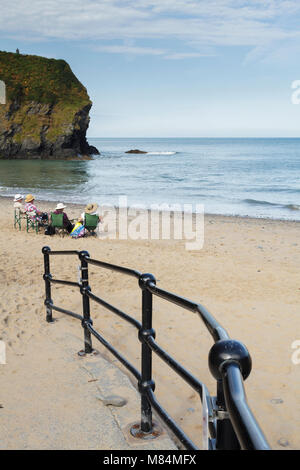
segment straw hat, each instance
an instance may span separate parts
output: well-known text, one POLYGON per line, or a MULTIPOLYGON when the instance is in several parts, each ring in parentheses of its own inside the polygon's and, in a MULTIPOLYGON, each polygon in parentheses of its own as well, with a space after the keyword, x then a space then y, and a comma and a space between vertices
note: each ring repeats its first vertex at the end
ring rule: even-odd
POLYGON ((27 203, 30 202, 36 198, 31 194, 28 194, 25 199, 26 204, 27 203))
POLYGON ((96 211, 98 207, 98 204, 96 203, 92 203, 88 204, 85 208, 85 212, 90 214, 96 211))
POLYGON ((22 200, 23 200, 24 196, 20 194, 16 194, 14 197, 14 202, 16 202, 22 200))
POLYGON ((58 203, 55 209, 56 210, 58 210, 66 208, 68 206, 66 206, 62 203, 58 203))

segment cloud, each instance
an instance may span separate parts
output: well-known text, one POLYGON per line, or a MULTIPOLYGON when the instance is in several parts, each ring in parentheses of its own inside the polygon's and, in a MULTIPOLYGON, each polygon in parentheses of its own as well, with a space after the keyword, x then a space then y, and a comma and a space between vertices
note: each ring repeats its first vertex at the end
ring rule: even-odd
POLYGON ((296 19, 300 12, 300 1, 294 0, 222 0, 149 0, 81 0, 0 0, 1 15, 0 20, 0 33, 2 37, 26 38, 30 41, 66 40, 81 41, 124 41, 132 39, 136 41, 147 40, 160 40, 160 47, 143 47, 139 45, 121 46, 114 44, 101 44, 98 50, 102 52, 153 55, 164 56, 169 59, 200 57, 203 47, 237 46, 245 46, 256 51, 269 51, 273 43, 278 45, 278 41, 300 41, 300 31, 296 19), (165 48, 162 44, 174 40, 181 42, 180 52, 165 48))
POLYGON ((146 47, 141 47, 125 45, 105 45, 101 46, 97 46, 93 48, 94 50, 102 52, 122 54, 143 55, 163 55, 167 52, 163 49, 161 49, 146 47))
POLYGON ((191 52, 174 52, 176 53, 171 53, 165 56, 166 59, 175 60, 189 59, 203 57, 212 57, 216 55, 212 53, 211 53, 191 52))

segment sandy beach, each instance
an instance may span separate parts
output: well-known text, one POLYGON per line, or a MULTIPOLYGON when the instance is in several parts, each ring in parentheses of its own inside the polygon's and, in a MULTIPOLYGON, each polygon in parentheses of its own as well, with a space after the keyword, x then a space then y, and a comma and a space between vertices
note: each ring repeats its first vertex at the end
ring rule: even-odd
MULTIPOLYGON (((0 306, 1 339, 6 345, 7 364, 1 366, 0 416, 3 424, 0 433, 11 433, 10 448, 14 442, 29 442, 26 448, 34 448, 35 444, 28 438, 37 408, 25 401, 20 404, 21 390, 26 384, 27 371, 38 379, 38 369, 45 373, 50 366, 45 345, 55 348, 55 333, 62 335, 62 330, 82 341, 82 330, 79 322, 55 312, 54 317, 58 319, 53 328, 45 322, 43 267, 42 246, 47 245, 54 250, 72 249, 89 251, 92 258, 155 274, 159 286, 203 304, 226 329, 232 338, 242 341, 250 351, 254 368, 244 385, 250 405, 270 444, 273 449, 300 449, 299 427, 300 423, 299 378, 300 366, 292 362, 292 343, 300 338, 299 304, 300 296, 300 222, 205 215, 204 246, 200 251, 186 251, 184 240, 115 240, 90 237, 74 240, 69 237, 47 236, 42 233, 26 233, 25 223, 21 231, 13 228, 13 204, 11 199, 0 198, 2 221, 0 236, 1 267, 0 306), (14 437, 14 413, 16 413, 16 433, 14 437)), ((157 342, 183 365, 208 386, 210 393, 215 395, 215 384, 208 369, 207 359, 212 340, 198 316, 161 300, 155 298, 153 321, 157 342)), ((193 439, 201 447, 201 406, 195 392, 190 388, 158 358, 154 357, 153 371, 157 396, 164 407, 193 439)), ((92 266, 90 270, 90 282, 93 292, 139 320, 141 313, 141 295, 136 280, 92 266)), ((91 312, 95 327, 135 365, 139 368, 140 346, 135 330, 93 302, 91 312)), ((53 286, 52 295, 55 304, 78 313, 82 312, 81 297, 75 289, 63 286, 53 286)), ((54 277, 77 281, 77 260, 72 257, 51 257, 51 271, 54 277)), ((66 212, 70 218, 79 217, 83 207, 69 204, 66 212)), ((96 340, 93 344, 106 359, 118 364, 96 340)), ((53 360, 68 368, 69 357, 56 354, 53 360)), ((37 201, 38 207, 46 211, 52 210, 56 204, 37 201)), ((47 440, 41 435, 41 446, 47 449, 47 440)), ((53 395, 50 382, 44 393, 53 395)), ((64 377, 58 377, 61 387, 64 377)))

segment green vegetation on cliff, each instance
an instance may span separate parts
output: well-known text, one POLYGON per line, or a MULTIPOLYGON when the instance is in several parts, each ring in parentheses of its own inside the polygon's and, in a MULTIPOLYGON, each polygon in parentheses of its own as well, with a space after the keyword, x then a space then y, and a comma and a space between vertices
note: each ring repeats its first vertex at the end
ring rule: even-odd
POLYGON ((96 153, 98 149, 91 149, 86 140, 86 133, 89 123, 89 113, 92 103, 85 88, 76 77, 67 63, 63 60, 50 59, 32 55, 25 55, 0 51, 0 78, 6 85, 6 104, 0 106, 0 158, 67 158, 80 155, 96 153))
POLYGON ((61 100, 76 105, 84 103, 88 105, 89 101, 86 90, 73 73, 69 65, 63 60, 50 59, 38 56, 18 54, 0 51, 0 79, 6 83, 7 99, 11 101, 19 100, 26 101, 34 101, 40 103, 54 104, 61 100))

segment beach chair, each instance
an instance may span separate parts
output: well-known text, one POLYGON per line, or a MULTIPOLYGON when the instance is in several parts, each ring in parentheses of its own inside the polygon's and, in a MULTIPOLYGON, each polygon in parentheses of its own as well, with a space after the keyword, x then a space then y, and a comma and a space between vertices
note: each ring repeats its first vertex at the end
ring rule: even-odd
POLYGON ((50 224, 55 230, 55 232, 63 236, 66 234, 69 235, 68 231, 67 230, 64 226, 63 221, 63 213, 58 214, 52 213, 51 212, 50 219, 50 224))
POLYGON ((86 213, 85 214, 85 225, 84 223, 85 228, 88 232, 89 233, 95 235, 95 231, 97 227, 99 220, 99 216, 97 215, 93 215, 86 213))
POLYGON ((16 229, 18 225, 19 229, 20 231, 21 229, 21 221, 26 218, 25 214, 23 214, 19 208, 15 208, 14 211, 14 228, 16 229))
POLYGON ((30 229, 33 229, 37 234, 39 228, 38 221, 36 218, 32 218, 33 216, 34 215, 30 212, 26 212, 25 217, 26 215, 26 230, 28 233, 30 229))

